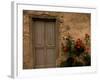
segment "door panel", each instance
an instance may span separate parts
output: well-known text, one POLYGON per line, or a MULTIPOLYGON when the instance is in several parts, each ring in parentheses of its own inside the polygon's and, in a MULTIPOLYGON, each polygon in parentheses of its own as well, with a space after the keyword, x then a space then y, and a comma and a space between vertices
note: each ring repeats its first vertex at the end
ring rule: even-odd
POLYGON ((46 30, 46 45, 48 46, 52 45, 50 46, 54 46, 55 44, 55 27, 54 22, 49 22, 45 23, 46 28, 45 26, 46 30))
POLYGON ((35 41, 35 46, 43 46, 44 44, 44 22, 40 21, 36 21, 34 22, 35 30, 34 29, 35 33, 34 32, 35 35, 35 39, 34 37, 35 41))
POLYGON ((37 48, 35 50, 35 68, 40 68, 45 67, 45 58, 44 49, 40 48, 41 49, 37 48))
POLYGON ((47 65, 46 63, 47 67, 54 67, 56 64, 56 59, 55 48, 48 48, 47 51, 46 57, 47 65))

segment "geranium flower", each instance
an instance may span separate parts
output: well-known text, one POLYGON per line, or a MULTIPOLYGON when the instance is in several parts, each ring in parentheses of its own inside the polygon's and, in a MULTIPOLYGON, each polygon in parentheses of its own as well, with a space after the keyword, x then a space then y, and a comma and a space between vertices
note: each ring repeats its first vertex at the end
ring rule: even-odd
POLYGON ((64 45, 62 42, 61 46, 62 44, 62 50, 65 52, 69 51, 67 50, 69 49, 65 46, 64 45))
POLYGON ((65 52, 67 52, 68 48, 67 50, 67 47, 64 47, 63 50, 65 52))
POLYGON ((79 37, 76 41, 76 45, 78 46, 82 46, 83 43, 81 39, 79 37))
POLYGON ((79 37, 76 41, 75 48, 75 50, 78 56, 83 52, 85 51, 85 47, 81 39, 79 37))

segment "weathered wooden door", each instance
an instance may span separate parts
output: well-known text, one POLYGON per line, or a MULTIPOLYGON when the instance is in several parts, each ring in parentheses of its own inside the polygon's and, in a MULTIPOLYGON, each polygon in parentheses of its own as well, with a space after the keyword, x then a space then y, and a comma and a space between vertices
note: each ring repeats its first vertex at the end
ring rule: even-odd
POLYGON ((32 42, 33 46, 34 61, 34 66, 32 67, 37 68, 41 68, 52 67, 56 67, 56 28, 55 23, 56 23, 54 19, 33 19, 33 27, 32 25, 33 29, 32 27, 33 37, 33 44, 32 42))

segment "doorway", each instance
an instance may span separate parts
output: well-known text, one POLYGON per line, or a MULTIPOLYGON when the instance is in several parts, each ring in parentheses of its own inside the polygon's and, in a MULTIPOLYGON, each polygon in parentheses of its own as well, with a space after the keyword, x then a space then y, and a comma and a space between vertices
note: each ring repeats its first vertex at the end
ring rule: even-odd
POLYGON ((33 25, 32 26, 32 43, 34 59, 33 68, 45 68, 56 67, 56 55, 57 57, 56 52, 57 52, 56 49, 57 51, 56 40, 56 36, 57 38, 56 33, 56 19, 52 19, 38 18, 32 18, 33 25))

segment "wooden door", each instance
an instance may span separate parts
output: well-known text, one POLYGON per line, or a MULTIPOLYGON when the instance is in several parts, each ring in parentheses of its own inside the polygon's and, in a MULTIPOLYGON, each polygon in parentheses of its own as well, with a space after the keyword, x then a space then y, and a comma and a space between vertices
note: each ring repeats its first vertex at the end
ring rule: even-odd
POLYGON ((34 66, 32 67, 37 68, 41 68, 52 67, 56 67, 56 29, 55 22, 56 24, 55 20, 49 19, 34 19, 33 22, 33 29, 32 27, 33 31, 32 29, 33 35, 33 47, 34 61, 34 66))

